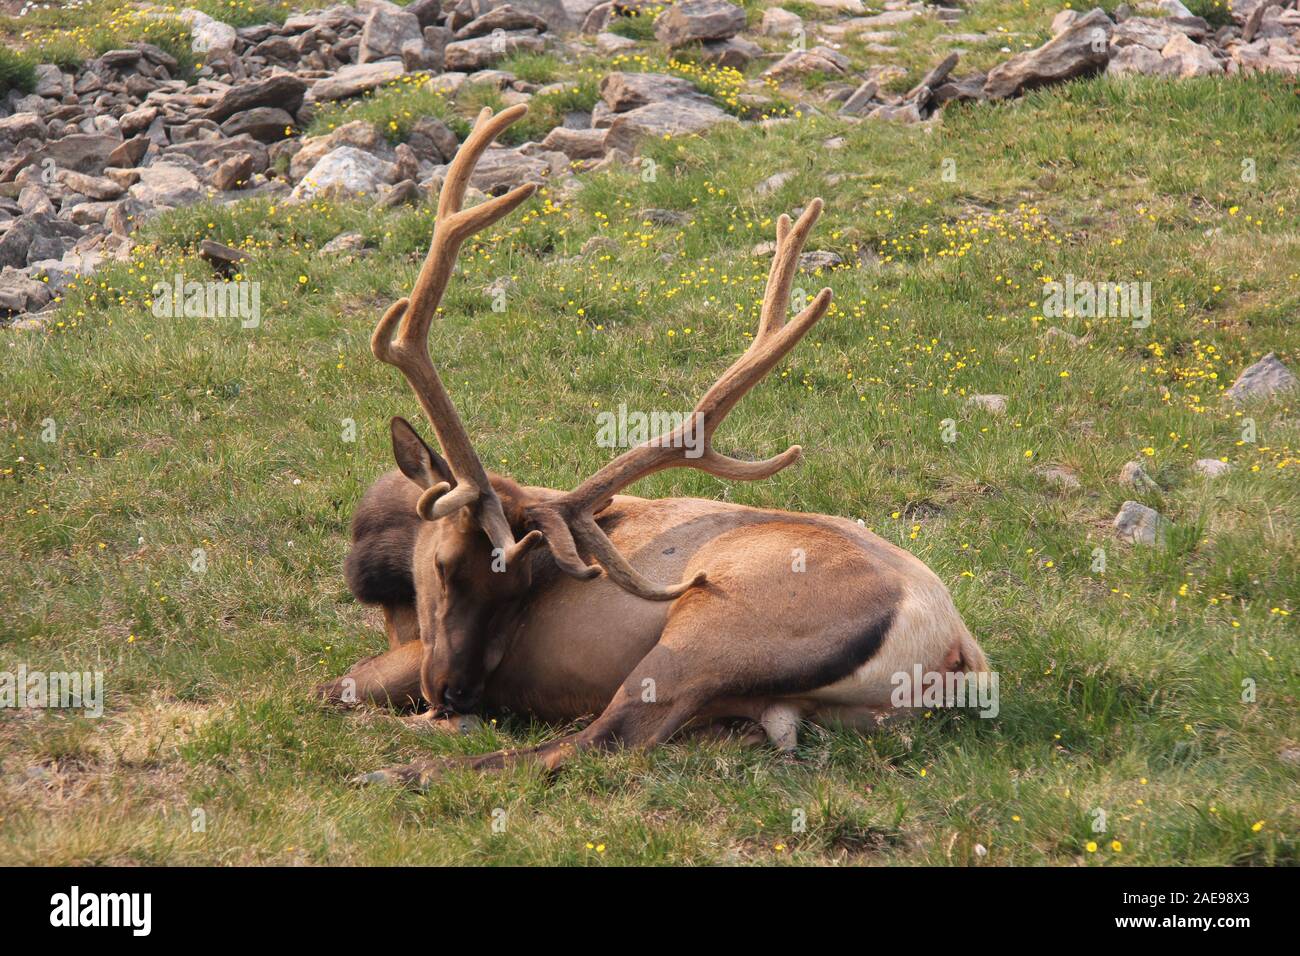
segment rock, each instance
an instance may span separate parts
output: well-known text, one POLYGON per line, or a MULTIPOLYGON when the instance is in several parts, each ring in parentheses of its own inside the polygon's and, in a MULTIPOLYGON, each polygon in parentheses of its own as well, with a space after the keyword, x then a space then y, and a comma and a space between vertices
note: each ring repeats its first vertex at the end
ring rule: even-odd
POLYGON ((846 73, 850 67, 850 61, 841 54, 825 46, 816 46, 810 49, 790 51, 776 63, 763 72, 762 76, 777 79, 820 72, 838 75, 846 73))
POLYGON ((107 161, 107 167, 130 168, 138 165, 147 153, 150 145, 150 140, 144 136, 135 136, 120 143, 109 155, 107 161))
POLYGON ((1173 76, 1179 66, 1172 60, 1166 60, 1160 52, 1143 45, 1135 44, 1116 49, 1112 54, 1106 70, 1106 75, 1119 77, 1135 75, 1173 76))
POLYGON ((1176 33, 1162 50, 1161 55, 1163 59, 1174 63, 1177 77, 1184 78, 1221 74, 1225 71, 1208 48, 1194 42, 1182 33, 1176 33))
POLYGON ((669 101, 649 104, 617 115, 609 129, 605 142, 607 149, 618 149, 632 154, 638 142, 645 137, 681 136, 702 132, 720 123, 735 122, 735 118, 708 102, 680 98, 669 101))
POLYGON ((191 48, 193 52, 203 54, 207 60, 214 61, 226 58, 233 54, 239 38, 235 28, 195 9, 189 8, 181 10, 176 17, 191 28, 191 48))
POLYGON ((247 154, 238 154, 221 161, 213 175, 212 179, 214 188, 224 192, 234 190, 247 183, 253 173, 253 158, 247 154))
POLYGON ((551 172, 551 166, 545 159, 529 156, 515 149, 505 148, 493 148, 485 151, 470 179, 470 185, 489 195, 496 195, 528 182, 539 182, 551 172))
POLYGON ((701 60, 706 63, 738 70, 742 70, 753 60, 763 54, 763 49, 759 45, 741 37, 733 37, 729 39, 705 41, 701 48, 701 60))
POLYGON ((1002 394, 973 394, 966 399, 966 405, 997 415, 1005 414, 1008 400, 1007 396, 1002 394))
POLYGON ((1035 50, 1020 54, 989 71, 984 87, 984 95, 994 99, 1016 96, 1028 90, 1098 72, 1106 67, 1109 59, 1109 39, 1113 24, 1102 8, 1095 8, 1076 20, 1059 35, 1035 50))
POLYGON ((40 64, 34 67, 36 80, 33 90, 35 96, 60 99, 65 95, 65 84, 64 75, 58 66, 51 64, 40 64))
POLYGON ((614 113, 623 113, 649 104, 678 99, 693 99, 707 102, 707 98, 700 94, 693 84, 684 78, 662 74, 615 72, 607 75, 600 80, 599 89, 602 99, 614 113))
POLYGON ((596 37, 596 44, 598 52, 605 55, 611 55, 624 52, 638 46, 637 40, 610 33, 599 33, 596 37))
POLYGON ((445 50, 445 66, 447 70, 473 73, 487 68, 516 53, 541 53, 545 44, 540 36, 532 32, 501 33, 448 43, 445 50))
POLYGON ((345 197, 377 194, 382 186, 392 182, 395 172, 394 164, 355 147, 341 146, 325 154, 304 176, 292 192, 290 201, 299 202, 318 197, 345 197))
POLYGON ((92 200, 105 201, 118 198, 124 191, 123 187, 112 180, 102 177, 95 177, 69 170, 61 170, 58 174, 58 179, 67 189, 87 197, 92 200))
POLYGON ((410 179, 404 179, 395 184, 375 205, 379 209, 393 209, 405 205, 418 205, 420 198, 419 190, 415 182, 410 179))
POLYGON ((377 6, 372 8, 366 19, 358 49, 357 63, 364 64, 391 58, 401 57, 404 44, 414 41, 423 46, 422 28, 417 17, 401 9, 377 6))
POLYGON ((1054 485, 1062 489, 1071 491, 1081 489, 1081 483, 1073 471, 1060 466, 1042 465, 1032 469, 1033 473, 1038 475, 1050 484, 1054 485))
POLYGON ((127 191, 131 197, 148 206, 176 207, 201 202, 205 197, 200 181, 189 169, 173 163, 159 162, 140 170, 140 180, 127 191))
POLYGON ((289 170, 290 178, 295 181, 301 180, 325 155, 342 146, 349 146, 372 154, 386 161, 395 160, 395 154, 382 133, 374 124, 364 120, 355 120, 339 127, 324 136, 310 137, 300 141, 299 148, 290 161, 289 170))
POLYGON ((878 83, 873 80, 867 80, 858 86, 844 102, 840 109, 841 114, 851 116, 860 115, 868 109, 878 90, 878 83))
POLYGON ((664 227, 683 226, 690 222, 690 217, 688 213, 671 210, 652 208, 647 208, 638 211, 637 216, 638 220, 657 226, 664 227))
POLYGON ((1297 379, 1276 356, 1272 351, 1257 362, 1242 371, 1233 384, 1225 393, 1226 397, 1237 403, 1268 398, 1278 393, 1294 389, 1297 384, 1297 379))
POLYGON ((723 0, 683 0, 668 7, 655 21, 655 35, 657 40, 673 49, 695 42, 710 40, 723 40, 735 36, 745 25, 745 9, 723 0))
POLYGON ((1194 469, 1203 476, 1210 478, 1216 478, 1228 473, 1231 469, 1231 464, 1217 459, 1208 458, 1197 460, 1194 464, 1194 469))
POLYGON ((81 235, 81 230, 77 225, 44 212, 37 212, 24 215, 12 222, 0 241, 0 269, 7 267, 22 268, 30 263, 46 259, 61 259, 64 254, 81 235))
POLYGON ((454 39, 459 41, 489 35, 498 30, 506 31, 531 30, 541 33, 548 29, 548 24, 544 19, 531 12, 518 9, 507 3, 490 10, 454 32, 454 39))
POLYGON ((234 272, 239 264, 248 261, 249 255, 242 251, 210 239, 203 239, 200 244, 198 252, 200 257, 211 264, 217 272, 228 275, 234 272))
POLYGON ((558 126, 546 135, 541 144, 545 149, 559 151, 573 160, 598 158, 604 155, 607 130, 594 129, 576 130, 558 126))
POLYGON ((350 258, 348 254, 362 252, 366 244, 362 234, 354 232, 340 233, 328 242, 318 250, 318 254, 324 256, 344 256, 350 258))
POLYGON ((1071 9, 1064 9, 1057 13, 1053 19, 1050 26, 1050 30, 1053 36, 1056 36, 1071 26, 1077 20, 1080 15, 1078 11, 1071 9))
POLYGON ((26 139, 45 139, 47 127, 45 121, 36 112, 24 111, 0 119, 0 139, 16 145, 26 139))
POLYGON ((261 142, 269 143, 284 139, 292 133, 294 118, 285 110, 274 107, 256 107, 231 116, 221 124, 221 131, 229 137, 245 134, 261 142))
POLYGON ((308 85, 295 75, 280 72, 260 81, 238 84, 225 91, 219 100, 203 114, 203 118, 219 123, 236 114, 258 107, 276 107, 291 114, 297 111, 301 105, 308 85))
POLYGON ((767 196, 777 191, 794 177, 795 173, 792 171, 781 171, 770 176, 759 184, 755 189, 755 193, 760 196, 767 196))
POLYGON ((1118 537, 1133 544, 1155 545, 1163 541, 1171 524, 1155 510, 1132 500, 1123 503, 1113 521, 1113 526, 1118 537))
POLYGON ((815 272, 819 270, 828 270, 843 265, 843 259, 839 254, 825 250, 813 250, 802 253, 798 260, 798 268, 805 272, 815 272))
POLYGON ((1143 492, 1158 490, 1159 486, 1148 474, 1140 461, 1134 460, 1128 462, 1122 467, 1119 477, 1120 483, 1143 492))
POLYGON ((439 119, 425 116, 416 122, 407 138, 407 142, 420 157, 436 164, 448 163, 453 158, 458 147, 458 140, 454 132, 439 119))
POLYGON ((56 167, 94 175, 101 175, 114 150, 122 141, 120 137, 102 133, 88 134, 79 133, 66 136, 48 143, 34 155, 34 163, 39 166, 47 159, 52 159, 56 167))
POLYGON ((5 271, 0 277, 0 316, 10 317, 39 310, 49 303, 52 297, 51 290, 47 284, 17 272, 5 271))
POLYGON ((144 106, 123 114, 119 120, 119 128, 124 136, 132 137, 147 130, 157 117, 160 111, 157 107, 149 106, 144 106))
POLYGON ((404 66, 399 60, 386 60, 371 63, 346 65, 334 74, 315 81, 311 88, 311 95, 314 100, 321 102, 350 98, 400 78, 404 73, 404 66))
POLYGON ((907 102, 894 105, 884 104, 871 109, 867 114, 867 118, 906 123, 920 123, 924 118, 916 102, 907 102))
POLYGON ((18 198, 18 202, 21 212, 25 215, 42 214, 54 216, 57 211, 53 203, 44 189, 34 184, 30 184, 23 187, 18 198))
POLYGON ((778 7, 769 7, 764 11, 760 26, 760 32, 767 36, 787 36, 795 34, 803 29, 803 19, 796 14, 778 7))

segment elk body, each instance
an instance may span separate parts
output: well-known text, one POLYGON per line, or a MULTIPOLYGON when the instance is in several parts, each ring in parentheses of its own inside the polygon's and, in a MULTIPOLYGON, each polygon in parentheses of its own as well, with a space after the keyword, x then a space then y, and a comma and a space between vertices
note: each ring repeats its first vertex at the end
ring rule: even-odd
MULTIPOLYGON (((391 424, 397 466, 369 488, 355 516, 345 575, 355 597, 383 608, 390 648, 320 689, 327 698, 411 706, 426 702, 435 721, 481 708, 528 713, 552 722, 598 715, 585 729, 535 747, 461 759, 476 768, 497 768, 528 761, 553 769, 582 749, 656 746, 684 728, 731 718, 757 720, 778 747, 792 748, 798 720, 833 721, 866 728, 893 713, 894 674, 981 672, 988 666, 939 579, 917 558, 846 519, 753 508, 701 499, 643 499, 619 493, 638 479, 669 467, 692 467, 730 480, 765 478, 799 458, 798 445, 764 462, 724 457, 712 448, 712 433, 743 395, 787 355, 830 306, 829 288, 788 321, 789 298, 801 249, 822 208, 815 199, 794 225, 783 215, 756 336, 749 348, 717 381, 679 428, 630 449, 569 492, 526 486, 485 471, 429 356, 427 335, 460 246, 469 236, 506 215, 535 191, 529 184, 467 210, 461 209, 468 180, 483 150, 527 109, 518 105, 495 115, 485 109, 447 172, 430 250, 410 298, 397 301, 383 316, 371 342, 375 356, 403 371, 437 434, 440 456, 400 417, 391 424)), ((421 785, 450 761, 424 761, 363 777, 421 785)))

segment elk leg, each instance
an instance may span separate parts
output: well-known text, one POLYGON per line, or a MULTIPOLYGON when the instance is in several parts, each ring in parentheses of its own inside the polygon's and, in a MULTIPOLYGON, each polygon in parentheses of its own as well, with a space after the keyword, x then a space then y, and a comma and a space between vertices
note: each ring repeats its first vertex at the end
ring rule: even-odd
POLYGON ((414 604, 397 604, 393 605, 383 605, 382 609, 386 633, 389 641, 390 650, 394 650, 404 644, 418 640, 419 636, 418 616, 414 604))
MULTIPOLYGON (((426 759, 357 776, 353 782, 394 784, 422 790, 446 772, 457 769, 496 771, 522 765, 536 766, 551 773, 585 750, 605 751, 619 747, 647 749, 663 743, 696 717, 731 716, 758 717, 762 710, 730 694, 737 680, 734 665, 731 673, 702 667, 703 655, 691 649, 701 638, 706 642, 711 638, 707 630, 677 638, 671 620, 660 643, 643 658, 598 718, 584 730, 532 747, 474 756, 426 759)), ((740 682, 754 679, 740 671, 740 682)))
POLYGON ((417 708, 422 702, 419 679, 422 648, 420 641, 408 641, 389 651, 363 659, 351 667, 345 675, 330 682, 316 686, 315 693, 329 703, 346 707, 366 703, 403 709, 417 708))

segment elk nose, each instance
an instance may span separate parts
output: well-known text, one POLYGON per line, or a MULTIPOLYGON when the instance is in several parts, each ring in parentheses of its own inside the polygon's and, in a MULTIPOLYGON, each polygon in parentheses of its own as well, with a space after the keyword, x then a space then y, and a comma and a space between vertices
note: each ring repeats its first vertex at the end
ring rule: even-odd
POLYGON ((449 687, 444 690, 443 699, 448 708, 458 713, 465 713, 472 709, 477 701, 477 694, 471 691, 467 691, 461 688, 449 687))

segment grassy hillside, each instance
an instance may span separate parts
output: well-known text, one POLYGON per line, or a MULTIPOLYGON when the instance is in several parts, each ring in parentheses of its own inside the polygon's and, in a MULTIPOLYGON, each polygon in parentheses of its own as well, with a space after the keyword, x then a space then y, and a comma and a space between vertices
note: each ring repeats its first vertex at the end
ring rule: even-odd
POLYGON ((386 419, 419 412, 399 375, 370 358, 367 339, 384 306, 409 289, 431 229, 430 208, 378 213, 365 204, 184 209, 152 224, 132 263, 110 267, 70 293, 49 332, 0 335, 0 669, 103 669, 108 699, 104 718, 0 709, 0 861, 24 863, 464 863, 1275 864, 1300 860, 1297 804, 1300 397, 1238 409, 1220 395, 1241 369, 1270 351, 1300 367, 1300 104, 1292 82, 1257 80, 1077 82, 1007 104, 948 110, 934 130, 812 117, 651 145, 656 181, 628 169, 583 176, 579 192, 546 191, 464 254, 431 347, 488 465, 526 482, 568 488, 610 457, 595 441, 597 412, 618 406, 686 410, 745 343, 756 322, 767 263, 751 247, 773 237, 775 217, 820 194, 828 206, 808 248, 838 252, 849 265, 800 279, 807 292, 829 284, 836 303, 813 335, 729 417, 718 448, 768 454, 800 441, 806 461, 766 482, 735 484, 675 470, 638 485, 644 496, 693 495, 855 517, 933 566, 1002 676, 1000 717, 941 714, 873 736, 808 727, 796 760, 731 744, 673 744, 652 753, 586 757, 552 783, 532 772, 449 778, 421 795, 348 786, 351 774, 432 754, 479 752, 544 739, 566 730, 512 718, 465 739, 425 739, 382 713, 339 714, 318 708, 307 691, 385 644, 373 616, 348 596, 340 573, 348 519, 367 483, 391 465, 386 419), (250 251, 244 277, 261 282, 261 327, 244 330, 237 319, 156 318, 148 305, 154 282, 211 277, 196 248, 207 237, 250 251), (1042 283, 1066 277, 1151 282, 1152 321, 1042 317, 1042 283), (1127 498, 1140 498, 1174 522, 1163 548, 1119 543, 1109 521, 1127 498), (342 231, 362 232, 372 254, 350 261, 315 251, 342 231), (1139 458, 1160 488, 1141 495, 1116 478, 1126 461, 1139 458), (1044 479, 1042 466, 1070 468, 1082 486, 1068 491, 1044 479), (1231 473, 1211 481, 1191 468, 1202 457, 1230 461, 1231 473), (965 404, 981 392, 1009 397, 1001 416, 965 404), (1090 339, 1075 348, 1043 335, 1051 324, 1090 339), (645 209, 684 211, 684 225, 654 225, 645 209), (488 286, 509 277, 505 312, 494 312, 488 286), (769 195, 755 187, 786 170, 794 176, 769 195))

